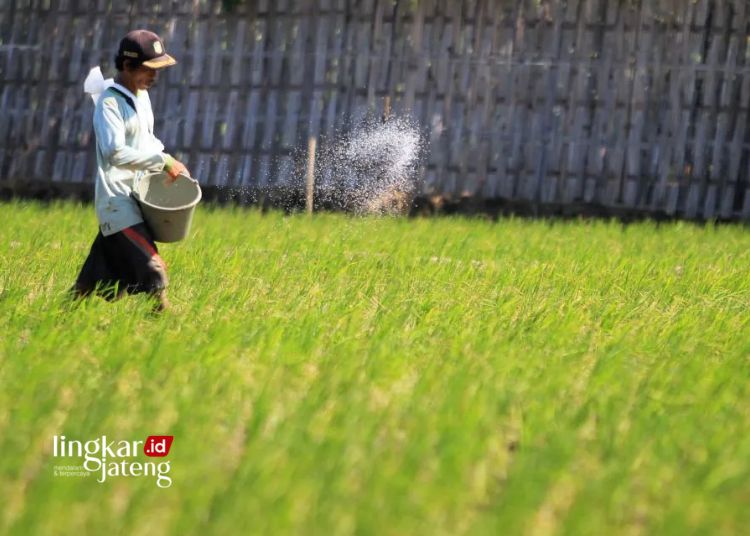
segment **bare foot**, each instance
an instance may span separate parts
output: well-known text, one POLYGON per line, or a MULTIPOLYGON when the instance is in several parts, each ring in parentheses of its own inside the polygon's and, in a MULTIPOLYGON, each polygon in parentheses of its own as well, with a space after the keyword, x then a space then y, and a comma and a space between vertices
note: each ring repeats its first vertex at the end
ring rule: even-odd
POLYGON ((166 291, 163 290, 154 296, 155 302, 154 306, 152 310, 154 313, 159 314, 171 310, 171 305, 166 295, 166 291))

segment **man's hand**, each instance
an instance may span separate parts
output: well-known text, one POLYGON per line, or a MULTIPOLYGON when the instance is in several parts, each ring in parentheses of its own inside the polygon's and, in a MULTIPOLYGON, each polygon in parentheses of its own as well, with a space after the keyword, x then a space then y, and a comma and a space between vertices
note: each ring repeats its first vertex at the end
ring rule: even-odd
POLYGON ((180 174, 191 176, 188 170, 184 164, 169 155, 165 164, 164 170, 166 171, 170 178, 169 182, 174 182, 180 174))

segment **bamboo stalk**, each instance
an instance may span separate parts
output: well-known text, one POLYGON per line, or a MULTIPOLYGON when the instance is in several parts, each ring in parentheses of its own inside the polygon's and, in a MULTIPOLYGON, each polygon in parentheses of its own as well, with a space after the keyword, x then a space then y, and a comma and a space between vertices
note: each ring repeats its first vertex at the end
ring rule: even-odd
POLYGON ((317 139, 315 136, 310 136, 308 143, 307 174, 306 172, 306 210, 308 214, 312 214, 313 210, 314 175, 316 151, 317 139))

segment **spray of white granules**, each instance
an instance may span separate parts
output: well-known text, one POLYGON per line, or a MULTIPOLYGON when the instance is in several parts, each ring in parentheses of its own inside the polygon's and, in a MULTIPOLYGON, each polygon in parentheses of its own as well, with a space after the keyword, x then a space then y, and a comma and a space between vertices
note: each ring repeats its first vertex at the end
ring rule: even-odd
POLYGON ((321 151, 317 160, 315 193, 318 200, 355 213, 395 213, 404 211, 404 204, 409 205, 417 189, 419 161, 424 148, 424 143, 419 131, 410 120, 394 117, 385 121, 367 121, 321 151))
MULTIPOLYGON (((414 122, 407 118, 393 116, 386 120, 368 119, 351 129, 330 139, 321 139, 316 157, 314 198, 316 207, 344 210, 357 214, 406 214, 418 189, 419 165, 426 151, 425 140, 414 122)), ((284 165, 279 161, 277 179, 264 186, 224 185, 218 187, 224 196, 230 199, 243 197, 252 202, 258 201, 261 196, 269 198, 275 204, 294 211, 296 201, 305 197, 307 148, 297 147, 287 162, 293 161, 294 165, 284 165)), ((228 173, 224 178, 225 183, 229 180, 228 173)))

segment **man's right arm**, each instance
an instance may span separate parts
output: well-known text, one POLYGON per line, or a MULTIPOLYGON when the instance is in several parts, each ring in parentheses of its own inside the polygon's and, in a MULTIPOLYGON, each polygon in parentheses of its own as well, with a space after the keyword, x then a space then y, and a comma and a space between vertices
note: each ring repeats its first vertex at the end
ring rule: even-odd
POLYGON ((164 153, 151 150, 139 150, 127 145, 125 141, 125 125, 115 97, 103 97, 95 110, 94 117, 94 127, 97 144, 104 158, 113 166, 126 169, 136 170, 161 171, 167 162, 167 157, 164 153))

